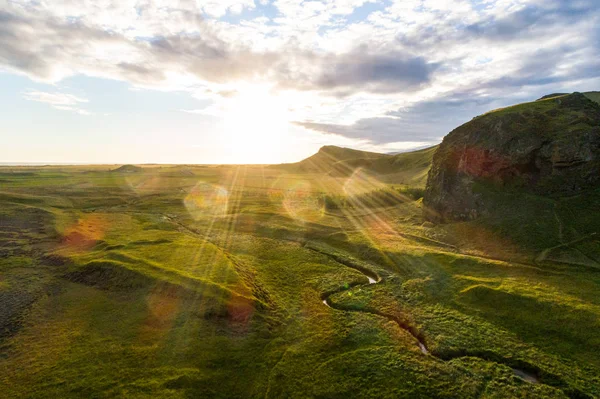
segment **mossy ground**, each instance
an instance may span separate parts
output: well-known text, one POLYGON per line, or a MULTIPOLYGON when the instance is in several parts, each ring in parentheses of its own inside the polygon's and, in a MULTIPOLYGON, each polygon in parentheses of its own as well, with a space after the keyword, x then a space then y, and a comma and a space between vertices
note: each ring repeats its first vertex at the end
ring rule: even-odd
POLYGON ((423 223, 421 202, 410 199, 390 207, 389 202, 331 210, 324 209, 323 195, 359 195, 370 190, 380 190, 383 184, 356 174, 336 178, 326 173, 289 173, 276 168, 236 166, 148 167, 134 174, 108 172, 115 167, 8 168, 0 173, 0 376, 0 397, 303 397, 457 397, 472 398, 599 396, 600 392, 600 275, 592 263, 556 262, 556 247, 571 242, 588 258, 599 259, 597 242, 592 234, 598 226, 589 213, 597 207, 596 193, 567 199, 524 201, 519 205, 503 198, 506 218, 432 227, 423 223), (391 314, 419 330, 433 355, 420 352, 413 336, 376 312, 391 314), (375 270, 384 280, 377 285, 366 285, 365 275, 312 248, 375 270), (535 373, 543 383, 534 385, 514 375, 511 366, 535 373), (321 295, 336 291, 329 300, 348 312, 323 305, 321 295), (542 260, 538 254, 552 248, 542 260))

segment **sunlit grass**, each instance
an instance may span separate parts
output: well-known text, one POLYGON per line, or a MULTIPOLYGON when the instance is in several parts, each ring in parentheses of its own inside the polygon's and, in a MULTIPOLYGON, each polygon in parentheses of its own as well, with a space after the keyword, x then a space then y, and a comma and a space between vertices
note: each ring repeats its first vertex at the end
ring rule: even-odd
MULTIPOLYGON (((558 241, 554 217, 522 227, 527 216, 553 212, 555 205, 529 198, 512 201, 499 196, 498 206, 514 210, 509 219, 432 227, 423 220, 419 186, 391 185, 376 176, 350 169, 335 176, 329 174, 332 159, 323 159, 309 174, 257 166, 146 168, 129 176, 98 167, 86 172, 83 168, 29 170, 27 175, 1 176, 5 181, 0 190, 0 296, 6 304, 0 315, 10 321, 0 337, 0 380, 8 397, 311 397, 348 397, 360 391, 371 397, 559 397, 565 392, 598 395, 600 360, 598 356, 599 281, 595 269, 533 262, 540 248, 558 241), (412 335, 376 312, 394 315, 420 332, 433 356, 421 354, 412 335), (532 367, 549 384, 530 385, 512 374, 514 364, 532 367), (373 270, 384 279, 378 284, 367 285, 367 277, 347 263, 373 270), (322 294, 334 292, 329 300, 347 312, 322 305, 322 294), (339 200, 341 206, 327 207, 327 197, 339 200)), ((565 240, 590 234, 597 224, 587 211, 597 204, 595 195, 561 201, 556 212, 565 224, 565 240)), ((594 237, 581 249, 594 255, 594 237)))

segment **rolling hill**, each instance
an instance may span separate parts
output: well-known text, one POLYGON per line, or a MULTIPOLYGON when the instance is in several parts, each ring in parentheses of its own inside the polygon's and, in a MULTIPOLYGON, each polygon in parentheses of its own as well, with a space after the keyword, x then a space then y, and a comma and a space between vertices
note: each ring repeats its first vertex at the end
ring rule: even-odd
POLYGON ((357 150, 335 146, 322 146, 317 153, 299 162, 295 163, 278 165, 278 167, 292 171, 299 172, 312 172, 329 173, 335 166, 341 162, 352 162, 356 164, 377 159, 393 157, 391 155, 357 150))
POLYGON ((437 146, 410 152, 401 153, 393 155, 369 152, 334 146, 324 146, 315 154, 297 163, 277 165, 276 167, 290 172, 303 173, 325 173, 333 177, 346 177, 351 175, 359 169, 367 173, 375 175, 382 181, 387 183, 406 184, 417 186, 424 186, 431 163, 437 146))

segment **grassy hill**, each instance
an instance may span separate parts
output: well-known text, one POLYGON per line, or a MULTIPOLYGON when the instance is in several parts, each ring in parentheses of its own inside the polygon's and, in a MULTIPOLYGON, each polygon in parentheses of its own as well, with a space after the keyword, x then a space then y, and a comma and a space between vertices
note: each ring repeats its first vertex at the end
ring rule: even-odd
POLYGON ((403 184, 420 187, 425 185, 428 171, 437 146, 411 152, 401 153, 393 155, 361 151, 352 149, 333 146, 325 146, 312 156, 297 163, 280 165, 276 167, 292 172, 305 173, 323 173, 333 177, 349 177, 359 169, 364 172, 375 175, 380 180, 386 183, 403 184))
POLYGON ((397 154, 389 158, 383 158, 372 161, 366 168, 371 171, 384 176, 385 181, 393 183, 405 184, 418 187, 424 187, 426 182, 428 172, 431 166, 433 155, 439 146, 434 146, 425 149, 409 152, 397 154))
POLYGON ((335 165, 341 162, 347 162, 351 161, 358 163, 374 159, 391 157, 392 155, 369 152, 334 146, 322 146, 317 153, 297 163, 278 165, 282 168, 299 172, 312 172, 329 173, 335 165))

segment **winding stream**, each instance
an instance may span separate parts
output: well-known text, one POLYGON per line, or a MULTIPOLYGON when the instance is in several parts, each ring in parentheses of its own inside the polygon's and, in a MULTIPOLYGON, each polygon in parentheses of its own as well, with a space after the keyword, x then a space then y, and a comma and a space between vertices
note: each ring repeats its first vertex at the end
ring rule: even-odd
MULTIPOLYGON (((324 294, 321 298, 324 305, 330 308, 342 311, 355 311, 373 314, 387 319, 394 322, 402 329, 408 332, 416 339, 418 347, 423 354, 433 356, 440 360, 450 360, 454 358, 464 357, 459 355, 443 359, 429 352, 423 337, 417 332, 415 328, 408 325, 402 322, 394 316, 380 312, 365 310, 352 310, 341 307, 337 307, 329 301, 330 296, 343 291, 339 290, 324 294)), ((368 278, 368 285, 373 285, 384 281, 382 277, 371 271, 368 271, 349 262, 344 260, 339 257, 317 249, 304 245, 305 248, 326 256, 343 265, 351 268, 359 272, 368 278)), ((538 384, 540 382, 537 376, 518 368, 512 367, 514 375, 529 383, 538 384)), ((480 358, 487 360, 483 357, 480 358)))
MULTIPOLYGON (((419 348, 423 355, 432 356, 441 361, 446 361, 466 356, 477 357, 487 361, 497 361, 486 358, 486 356, 470 354, 464 355, 454 355, 443 358, 429 351, 423 336, 419 333, 417 329, 403 322, 392 315, 386 314, 382 312, 367 310, 352 310, 341 307, 337 307, 329 301, 331 295, 344 291, 345 290, 338 290, 321 295, 322 303, 329 308, 341 311, 353 311, 367 313, 383 317, 395 323, 402 329, 406 331, 414 337, 419 348)), ((298 243, 306 249, 328 257, 336 262, 359 272, 368 278, 368 284, 359 284, 355 286, 373 285, 383 282, 383 278, 373 271, 353 263, 339 256, 309 246, 307 242, 295 240, 289 240, 298 243)), ((511 367, 513 371, 514 375, 529 383, 536 384, 541 383, 538 377, 534 374, 515 367, 511 367)), ((181 223, 174 221, 167 216, 165 216, 170 221, 178 225, 194 235, 199 235, 199 233, 181 223)), ((576 396, 567 395, 571 397, 588 397, 579 391, 575 390, 576 396)), ((202 238, 206 241, 206 236, 202 238)))
MULTIPOLYGON (((429 352, 425 344, 419 336, 409 327, 401 322, 396 318, 394 316, 381 313, 376 313, 364 310, 364 312, 378 315, 396 323, 400 328, 410 333, 417 341, 418 346, 422 353, 427 355, 429 352)), ((341 262, 339 258, 334 258, 335 261, 346 266, 358 271, 368 278, 368 285, 373 285, 382 282, 383 280, 380 276, 374 273, 367 274, 367 272, 354 266, 341 262)), ((348 309, 338 308, 334 307, 329 301, 330 296, 341 291, 336 291, 323 295, 322 300, 323 304, 330 308, 345 311, 349 311, 348 309)), ((316 252, 330 256, 327 254, 309 247, 304 247, 316 252)))

